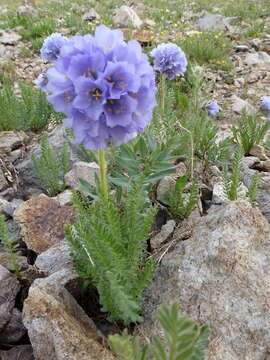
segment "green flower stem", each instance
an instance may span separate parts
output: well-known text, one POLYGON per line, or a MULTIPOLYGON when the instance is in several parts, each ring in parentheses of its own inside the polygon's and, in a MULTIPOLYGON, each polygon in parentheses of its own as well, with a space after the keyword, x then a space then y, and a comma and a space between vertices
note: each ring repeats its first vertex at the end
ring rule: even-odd
POLYGON ((187 132, 190 138, 191 157, 191 179, 193 182, 194 176, 194 146, 193 135, 191 131, 184 127, 180 124, 179 123, 180 128, 184 131, 187 132))
POLYGON ((104 197, 104 198, 108 199, 108 189, 106 172, 107 168, 107 165, 105 157, 105 150, 100 150, 98 151, 99 157, 99 162, 101 178, 101 192, 104 197))
POLYGON ((161 72, 160 83, 160 103, 162 119, 164 118, 165 110, 165 104, 166 86, 166 75, 162 73, 161 72))

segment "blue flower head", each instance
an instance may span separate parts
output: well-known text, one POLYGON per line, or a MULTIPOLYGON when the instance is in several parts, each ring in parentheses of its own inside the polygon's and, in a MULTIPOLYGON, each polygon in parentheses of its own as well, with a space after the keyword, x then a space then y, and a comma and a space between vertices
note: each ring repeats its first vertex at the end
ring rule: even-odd
POLYGON ((69 40, 67 38, 58 33, 52 33, 50 36, 45 39, 43 45, 41 49, 41 56, 44 60, 48 62, 52 62, 56 60, 59 56, 61 47, 69 40))
POLYGON ((174 79, 176 75, 181 74, 182 76, 185 72, 187 67, 187 60, 184 52, 176 44, 170 43, 163 43, 156 48, 152 50, 151 55, 154 59, 154 69, 158 71, 167 74, 169 80, 174 79))
POLYGON ((261 109, 264 113, 268 121, 269 119, 270 121, 270 96, 264 96, 262 99, 261 105, 261 109))
POLYGON ((219 109, 220 109, 218 104, 216 100, 213 100, 213 101, 206 105, 205 108, 207 109, 208 113, 208 115, 212 117, 216 115, 219 111, 219 109))
MULTIPOLYGON (((64 113, 67 117, 64 121, 65 126, 72 128, 77 142, 82 143, 89 149, 105 149, 111 141, 117 146, 133 138, 136 134, 141 133, 151 120, 153 109, 156 104, 155 96, 156 90, 154 72, 146 55, 142 53, 141 45, 136 41, 132 40, 127 43, 123 40, 123 33, 118 30, 111 30, 104 25, 100 25, 96 30, 94 35, 75 36, 69 40, 65 39, 58 54, 53 66, 43 75, 38 78, 37 85, 49 93, 47 100, 53 104, 56 111, 64 113)), ((46 46, 50 45, 48 40, 46 46)))

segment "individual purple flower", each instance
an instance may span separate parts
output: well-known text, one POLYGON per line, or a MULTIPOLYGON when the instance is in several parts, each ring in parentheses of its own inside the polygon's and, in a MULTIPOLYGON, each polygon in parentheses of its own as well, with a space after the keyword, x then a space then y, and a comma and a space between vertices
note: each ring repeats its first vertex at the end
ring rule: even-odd
POLYGON ((262 98, 261 109, 264 112, 267 119, 268 120, 270 120, 270 96, 265 96, 262 98))
POLYGON ((36 83, 45 91, 49 92, 48 101, 53 104, 56 110, 65 114, 64 125, 71 128, 78 143, 83 143, 87 149, 105 149, 111 141, 117 146, 132 139, 135 134, 141 133, 151 120, 153 109, 156 104, 155 96, 156 92, 154 73, 146 55, 142 53, 141 45, 136 41, 124 42, 122 32, 118 30, 112 30, 101 24, 96 30, 95 35, 74 36, 63 44, 53 65, 46 73, 46 85, 39 79, 36 83))
POLYGON ((151 55, 154 59, 154 69, 158 71, 167 75, 170 80, 174 79, 176 75, 181 74, 182 76, 185 72, 187 67, 187 60, 184 52, 176 44, 170 43, 162 43, 156 48, 152 50, 151 55))
POLYGON ((38 87, 45 91, 47 91, 48 78, 46 74, 44 73, 43 73, 38 76, 38 77, 34 82, 38 87))
POLYGON ((216 100, 213 100, 213 101, 206 105, 205 107, 208 112, 208 115, 212 117, 216 115, 219 111, 219 109, 220 109, 218 104, 216 100))
POLYGON ((50 62, 54 62, 59 56, 61 47, 66 43, 67 43, 68 39, 60 34, 58 33, 52 33, 50 36, 45 39, 42 47, 40 53, 41 51, 41 56, 45 61, 50 62))

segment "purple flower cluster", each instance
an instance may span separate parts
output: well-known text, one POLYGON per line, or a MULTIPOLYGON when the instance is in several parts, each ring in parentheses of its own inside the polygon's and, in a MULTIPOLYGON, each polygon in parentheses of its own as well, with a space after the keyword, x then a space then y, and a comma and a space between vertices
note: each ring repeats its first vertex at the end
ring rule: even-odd
POLYGON ((133 138, 136 134, 141 133, 150 122, 152 117, 152 111, 156 104, 155 95, 156 91, 154 73, 146 55, 142 53, 141 45, 135 39, 124 43, 122 31, 112 30, 101 24, 95 31, 95 35, 75 36, 62 44, 59 55, 52 66, 45 74, 40 75, 36 82, 39 87, 50 93, 47 98, 49 102, 53 104, 56 111, 64 113, 67 117, 64 121, 65 126, 72 128, 77 142, 82 143, 89 149, 104 149, 111 141, 117 146, 133 138))
POLYGON ((267 120, 270 120, 270 96, 263 96, 261 106, 261 110, 265 113, 267 120))
POLYGON ((208 112, 208 115, 212 117, 216 115, 219 111, 219 106, 216 100, 213 100, 213 101, 206 105, 205 107, 208 112))
POLYGON ((68 39, 60 34, 58 33, 54 33, 45 39, 45 40, 41 49, 41 57, 42 57, 44 61, 51 62, 56 61, 59 56, 61 47, 66 43, 67 43, 68 39))
POLYGON ((169 80, 174 79, 176 75, 185 73, 187 66, 187 60, 185 54, 176 44, 170 43, 163 43, 156 48, 152 50, 151 55, 154 59, 154 69, 162 73, 167 74, 169 80))

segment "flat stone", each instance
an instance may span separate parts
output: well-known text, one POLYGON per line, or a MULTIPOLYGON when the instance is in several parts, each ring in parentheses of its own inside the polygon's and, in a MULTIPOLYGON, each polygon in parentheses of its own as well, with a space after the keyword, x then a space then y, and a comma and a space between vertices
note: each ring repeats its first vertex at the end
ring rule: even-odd
POLYGON ((24 324, 28 330, 28 334, 33 348, 34 354, 36 360, 101 360, 114 360, 114 355, 102 345, 104 338, 97 329, 93 321, 87 316, 71 294, 66 288, 69 283, 75 281, 79 277, 73 272, 65 269, 55 273, 44 279, 36 279, 30 288, 28 297, 24 303, 23 316, 23 320, 24 324))
POLYGON ((270 225, 258 209, 251 206, 248 201, 240 200, 227 203, 206 216, 201 218, 194 227, 192 237, 188 240, 177 243, 174 249, 164 257, 149 291, 149 297, 144 306, 146 313, 146 319, 140 330, 149 337, 160 334, 160 328, 155 319, 155 313, 160 304, 178 303, 181 314, 187 315, 201 324, 208 324, 211 329, 211 339, 206 358, 216 360, 263 360, 269 349, 270 330, 269 326, 270 318, 268 295, 270 291, 270 225))
POLYGON ((0 43, 4 44, 5 45, 16 45, 21 39, 21 35, 11 30, 1 30, 0 33, 0 43))
POLYGON ((143 22, 139 17, 135 11, 130 7, 125 5, 124 5, 117 9, 113 18, 114 24, 125 27, 130 27, 139 29, 143 26, 143 22))
POLYGON ((57 201, 42 194, 37 197, 26 201, 14 211, 14 218, 20 227, 23 240, 27 245, 28 249, 33 250, 38 253, 45 251, 62 240, 64 239, 64 225, 74 222, 74 208, 69 205, 61 206, 58 201, 57 201))
POLYGON ((248 47, 250 46, 244 45, 237 45, 233 48, 238 52, 248 52, 250 48, 248 47))
POLYGON ((270 56, 265 52, 259 51, 261 52, 252 53, 247 55, 245 59, 245 63, 248 65, 252 66, 253 65, 269 65, 270 63, 270 56))
POLYGON ((66 185, 72 188, 73 189, 79 190, 81 188, 81 184, 79 180, 80 178, 88 182, 93 186, 95 186, 95 175, 96 173, 99 177, 100 170, 99 165, 93 162, 92 163, 88 163, 80 161, 76 161, 78 162, 75 162, 71 170, 65 175, 65 179, 66 185))
POLYGON ((73 264, 72 260, 70 256, 70 248, 66 240, 64 240, 59 243, 38 255, 38 256, 35 262, 35 266, 40 270, 51 275, 52 274, 63 269, 68 269, 73 270, 73 264))
POLYGON ((220 30, 227 31, 227 30, 231 31, 232 29, 231 24, 230 26, 231 21, 235 20, 235 18, 227 18, 221 15, 217 14, 207 13, 207 14, 202 17, 202 18, 198 20, 197 25, 196 23, 197 27, 200 31, 222 31, 220 30))
POLYGON ((22 131, 1 131, 0 134, 0 153, 10 153, 12 150, 16 149, 29 141, 29 137, 22 131))
POLYGON ((85 21, 90 21, 99 20, 100 18, 100 16, 93 8, 91 9, 83 15, 82 20, 85 21))
POLYGON ((165 224, 163 225, 159 233, 152 238, 151 237, 150 243, 151 241, 151 246, 154 250, 155 249, 161 246, 170 236, 173 232, 176 224, 174 220, 170 220, 165 224))
POLYGON ((254 114, 255 112, 255 108, 250 104, 246 101, 242 99, 235 95, 233 95, 232 97, 231 95, 232 109, 233 111, 239 114, 240 114, 244 111, 245 111, 250 115, 254 114))
POLYGON ((10 321, 15 303, 15 299, 20 287, 18 282, 7 269, 0 265, 0 290, 1 288, 0 297, 0 333, 9 321, 10 321))

